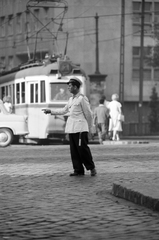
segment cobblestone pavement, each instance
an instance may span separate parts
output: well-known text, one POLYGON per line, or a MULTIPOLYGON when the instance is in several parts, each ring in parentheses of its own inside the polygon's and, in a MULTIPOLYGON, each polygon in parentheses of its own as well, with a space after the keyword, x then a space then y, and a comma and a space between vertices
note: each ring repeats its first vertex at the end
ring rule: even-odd
POLYGON ((79 177, 69 177, 69 174, 72 170, 68 145, 58 146, 35 146, 13 145, 7 148, 0 148, 0 240, 8 239, 13 240, 51 239, 56 240, 95 240, 128 239, 143 240, 159 239, 159 213, 150 210, 145 208, 115 197, 111 194, 111 190, 113 182, 118 181, 128 182, 151 183, 153 189, 153 183, 159 184, 159 143, 151 143, 149 144, 121 145, 100 146, 102 145, 90 145, 98 173, 96 177, 91 177, 88 171, 85 176, 79 177))

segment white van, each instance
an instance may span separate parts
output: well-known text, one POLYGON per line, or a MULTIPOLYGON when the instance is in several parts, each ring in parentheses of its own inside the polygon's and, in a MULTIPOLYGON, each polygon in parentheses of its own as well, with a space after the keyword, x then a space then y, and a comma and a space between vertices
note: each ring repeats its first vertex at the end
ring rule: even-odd
POLYGON ((2 100, 0 100, 0 147, 5 147, 11 144, 15 136, 24 136, 28 134, 29 134, 28 129, 28 123, 27 125, 28 120, 27 116, 18 115, 13 113, 9 113, 6 109, 4 105, 2 100))

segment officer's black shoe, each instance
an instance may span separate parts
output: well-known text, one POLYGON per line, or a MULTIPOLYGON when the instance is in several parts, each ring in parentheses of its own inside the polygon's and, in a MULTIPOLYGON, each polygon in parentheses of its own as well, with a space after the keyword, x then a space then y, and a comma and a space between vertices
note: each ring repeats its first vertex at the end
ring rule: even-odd
POLYGON ((84 174, 85 173, 74 172, 69 175, 71 176, 83 176, 84 174))
POLYGON ((90 169, 91 175, 91 176, 95 176, 97 173, 97 172, 95 168, 91 170, 90 169))

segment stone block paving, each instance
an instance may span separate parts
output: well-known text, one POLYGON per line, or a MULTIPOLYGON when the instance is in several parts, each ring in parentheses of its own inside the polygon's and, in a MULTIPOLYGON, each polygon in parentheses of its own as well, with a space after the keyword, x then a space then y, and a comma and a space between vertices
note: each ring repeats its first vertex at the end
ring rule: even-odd
POLYGON ((97 177, 91 177, 88 171, 85 176, 79 177, 68 177, 72 169, 69 152, 69 146, 65 145, 61 146, 35 146, 13 145, 7 148, 0 148, 0 239, 21 240, 43 239, 64 240, 100 240, 123 239, 148 240, 159 239, 159 213, 120 198, 117 198, 111 194, 112 186, 114 182, 138 184, 146 183, 155 186, 154 191, 156 191, 156 187, 159 182, 159 144, 155 143, 151 144, 142 144, 113 146, 90 145, 98 173, 97 177))

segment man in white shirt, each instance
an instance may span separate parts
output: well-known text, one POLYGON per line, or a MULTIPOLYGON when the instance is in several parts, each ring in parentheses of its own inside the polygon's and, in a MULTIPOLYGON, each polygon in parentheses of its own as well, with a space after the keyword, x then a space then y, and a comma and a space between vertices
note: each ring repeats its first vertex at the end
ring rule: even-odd
POLYGON ((91 129, 93 124, 92 111, 91 111, 89 102, 86 96, 82 95, 80 92, 80 87, 82 83, 79 78, 73 77, 72 77, 67 84, 68 84, 68 89, 72 95, 67 103, 64 108, 55 110, 45 109, 43 109, 44 113, 53 115, 60 114, 62 115, 67 114, 68 118, 66 123, 65 132, 69 134, 70 148, 71 157, 73 166, 74 172, 69 175, 72 176, 79 176, 84 175, 85 172, 84 167, 91 172, 91 176, 95 176, 97 172, 96 171, 92 156, 90 149, 88 145, 88 132, 91 132, 91 129))

